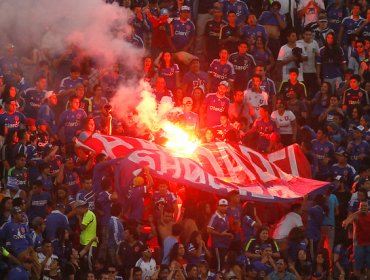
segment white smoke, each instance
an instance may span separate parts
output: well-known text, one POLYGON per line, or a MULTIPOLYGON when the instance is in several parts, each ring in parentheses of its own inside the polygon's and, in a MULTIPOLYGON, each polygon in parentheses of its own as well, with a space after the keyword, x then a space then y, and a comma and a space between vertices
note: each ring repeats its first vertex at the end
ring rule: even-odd
POLYGON ((24 0, 0 0, 0 43, 15 43, 18 56, 26 56, 35 48, 48 51, 50 55, 60 54, 72 44, 77 46, 84 54, 99 58, 99 62, 109 65, 115 62, 117 58, 124 57, 125 65, 129 67, 137 67, 143 52, 123 40, 123 35, 131 33, 131 26, 127 23, 132 15, 131 11, 115 4, 109 5, 102 0, 24 0))

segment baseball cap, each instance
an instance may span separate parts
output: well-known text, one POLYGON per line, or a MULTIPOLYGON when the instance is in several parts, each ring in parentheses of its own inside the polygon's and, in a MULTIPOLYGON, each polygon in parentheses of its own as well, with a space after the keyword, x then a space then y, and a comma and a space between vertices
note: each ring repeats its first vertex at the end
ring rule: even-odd
POLYGON ((185 6, 181 6, 180 11, 186 11, 190 12, 191 10, 189 6, 183 5, 185 6))
POLYGON ((53 91, 48 91, 45 93, 44 100, 46 100, 52 96, 56 96, 56 93, 53 91))
POLYGON ((220 199, 218 203, 219 206, 228 206, 228 201, 225 199, 220 199))
POLYGON ((326 15, 324 14, 320 14, 318 17, 318 21, 321 22, 319 21, 324 22, 326 21, 327 23, 328 20, 326 15))
POLYGON ((12 208, 11 211, 12 214, 22 213, 24 211, 18 206, 16 206, 12 208))
POLYGON ((229 87, 229 83, 226 81, 222 81, 218 84, 221 85, 223 85, 227 87, 229 87))
POLYGON ((88 203, 86 201, 82 200, 78 200, 74 202, 74 206, 75 208, 80 207, 87 207, 88 203))
POLYGON ((160 11, 159 15, 161 16, 165 15, 169 15, 169 10, 165 8, 161 8, 163 9, 160 9, 160 11))
POLYGON ((193 101, 191 97, 184 97, 183 100, 183 105, 192 104, 193 104, 193 101))

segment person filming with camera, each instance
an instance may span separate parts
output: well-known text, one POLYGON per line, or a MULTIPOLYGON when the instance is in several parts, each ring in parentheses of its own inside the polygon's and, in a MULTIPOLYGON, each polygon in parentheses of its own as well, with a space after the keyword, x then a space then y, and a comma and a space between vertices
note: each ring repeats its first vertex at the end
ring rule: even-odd
POLYGON ((304 47, 302 44, 297 42, 297 35, 296 31, 292 30, 287 32, 287 44, 283 45, 280 49, 277 59, 281 68, 282 73, 281 80, 289 80, 289 69, 294 68, 299 68, 299 73, 298 80, 301 81, 303 80, 303 61, 307 61, 308 58, 304 47))

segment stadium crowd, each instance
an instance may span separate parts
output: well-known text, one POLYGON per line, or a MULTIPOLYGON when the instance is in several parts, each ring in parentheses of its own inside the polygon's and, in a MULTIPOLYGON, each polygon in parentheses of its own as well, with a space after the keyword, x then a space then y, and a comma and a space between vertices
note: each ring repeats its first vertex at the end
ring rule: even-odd
POLYGON ((370 279, 370 214, 369 210, 370 176, 370 11, 367 0, 285 0, 273 1, 251 0, 131 0, 112 4, 132 10, 130 41, 134 47, 144 49, 146 54, 137 73, 128 73, 122 60, 105 69, 75 45, 71 45, 62 54, 52 55, 37 45, 27 54, 17 52, 20 47, 9 42, 2 51, 0 62, 0 136, 1 157, 0 227, 0 278, 12 280, 34 279, 215 280, 370 279), (147 167, 135 178, 125 197, 118 197, 112 177, 106 176, 101 183, 102 192, 95 192, 92 187, 95 164, 109 160, 106 154, 85 153, 75 146, 75 140, 85 141, 93 132, 134 137, 157 142, 157 135, 148 130, 138 130, 140 118, 134 108, 123 118, 117 116, 110 103, 120 85, 135 78, 144 80, 150 85, 157 102, 169 102, 183 111, 173 121, 206 143, 218 141, 243 144, 266 154, 295 143, 299 145, 309 160, 313 178, 331 183, 325 192, 289 205, 265 204, 241 200, 238 191, 230 191, 227 197, 218 197, 153 177, 147 167))

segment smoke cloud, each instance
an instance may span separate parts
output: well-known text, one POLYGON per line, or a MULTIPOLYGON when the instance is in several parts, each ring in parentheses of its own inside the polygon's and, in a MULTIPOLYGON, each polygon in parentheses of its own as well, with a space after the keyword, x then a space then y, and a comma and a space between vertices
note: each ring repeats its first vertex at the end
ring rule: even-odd
POLYGON ((108 65, 123 57, 126 66, 136 68, 143 52, 124 40, 124 35, 131 33, 131 26, 127 23, 132 15, 131 10, 115 5, 108 5, 102 0, 30 0, 0 0, 0 43, 15 43, 17 53, 26 56, 35 48, 47 51, 52 55, 59 54, 72 44, 81 49, 84 54, 98 58, 100 63, 108 65))

